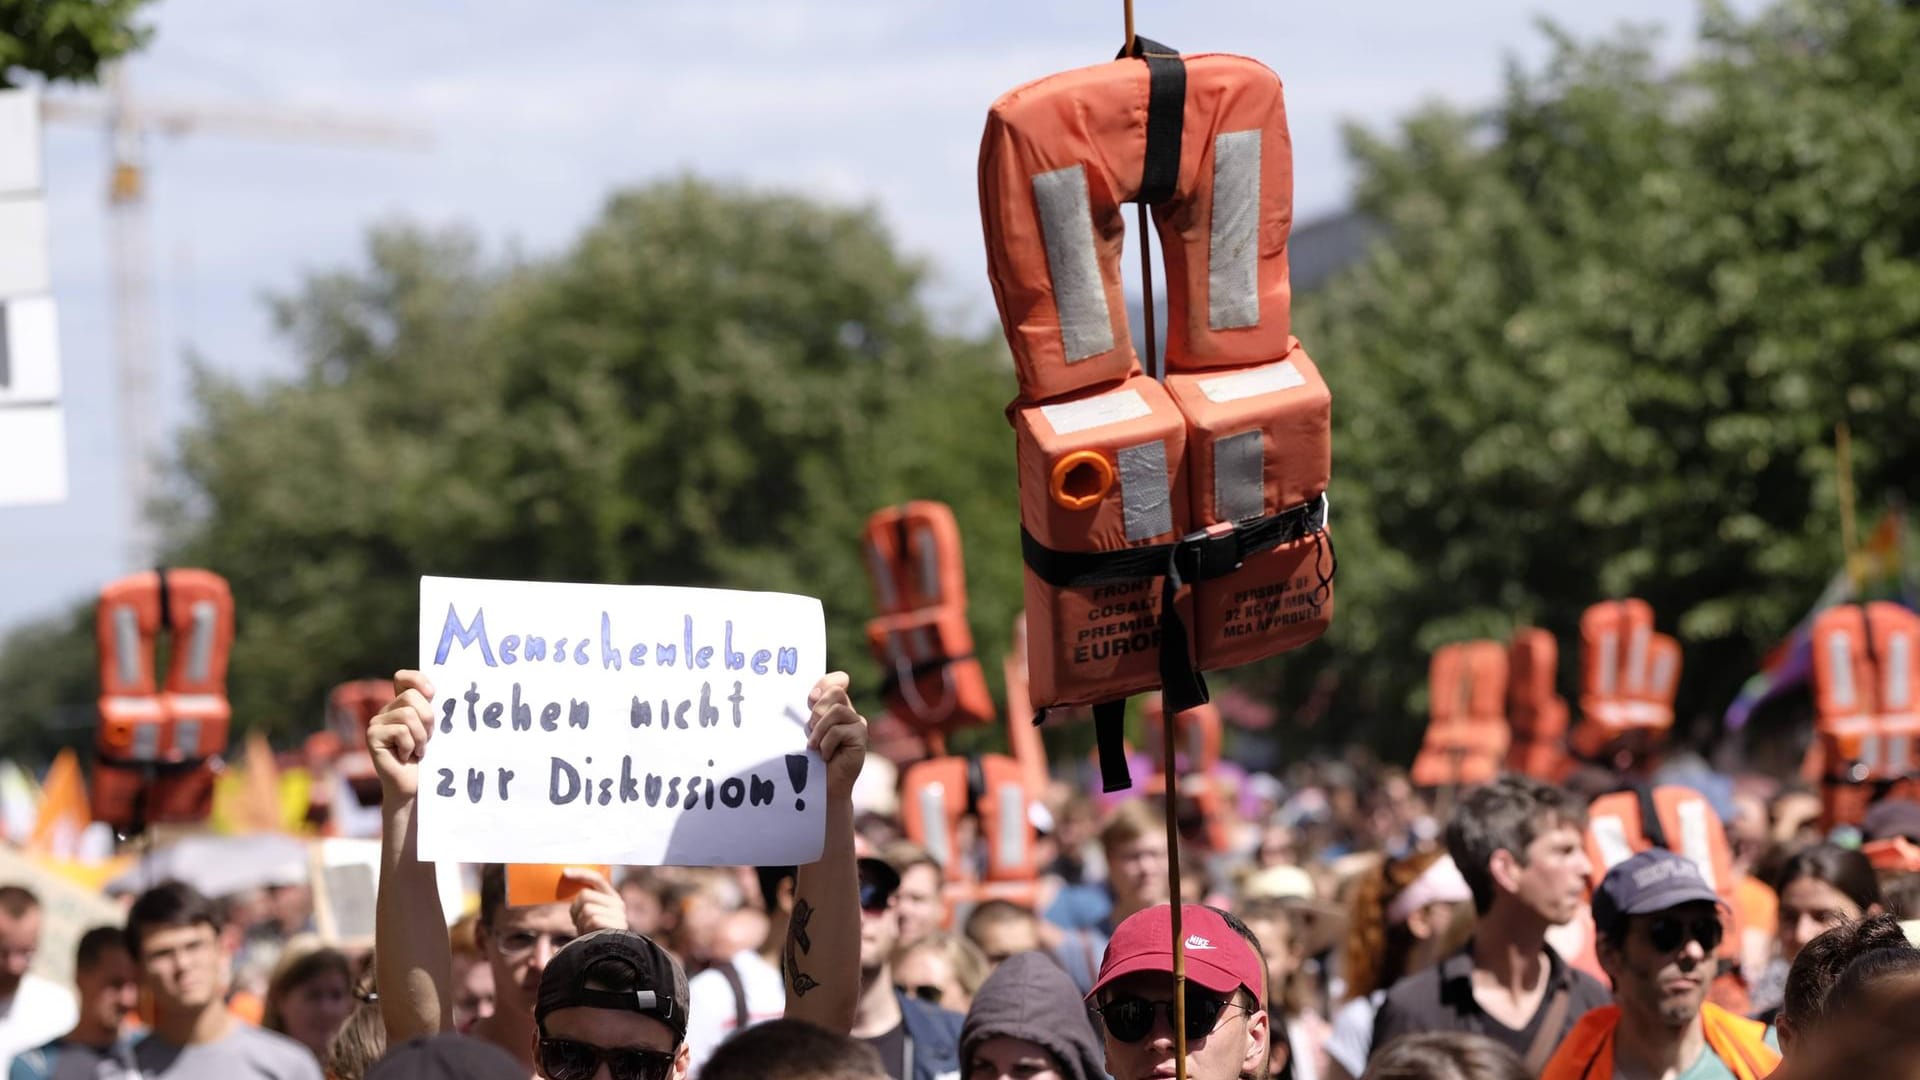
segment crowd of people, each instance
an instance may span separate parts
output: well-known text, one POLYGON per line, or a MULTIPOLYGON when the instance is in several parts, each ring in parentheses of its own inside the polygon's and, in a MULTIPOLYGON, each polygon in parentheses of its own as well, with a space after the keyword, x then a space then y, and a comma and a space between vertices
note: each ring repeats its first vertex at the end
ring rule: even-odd
MULTIPOLYGON (((1735 921, 1709 867, 1656 846, 1614 864, 1595 887, 1587 830, 1588 802, 1611 785, 1588 775, 1561 786, 1512 775, 1470 790, 1429 793, 1364 757, 1296 766, 1280 777, 1222 770, 1207 801, 1183 797, 1177 818, 1180 897, 1170 896, 1172 850, 1159 799, 1100 799, 1059 781, 1033 809, 1040 871, 1029 889, 992 897, 953 888, 950 871, 906 834, 896 807, 855 793, 867 760, 867 728, 835 675, 814 689, 808 736, 829 767, 824 858, 802 867, 568 869, 570 900, 509 905, 504 866, 478 867, 478 906, 448 927, 430 866, 414 856, 418 763, 432 738, 431 685, 407 672, 368 735, 383 790, 382 866, 374 947, 348 953, 313 938, 311 894, 299 885, 213 898, 171 881, 129 898, 124 925, 93 928, 79 940, 71 988, 29 974, 44 912, 28 889, 0 887, 0 1037, 12 1080, 138 1077, 294 1080, 447 1076, 561 1080, 1100 1080, 1174 1076, 1175 1022, 1185 1021, 1186 1075, 1197 1080, 1724 1078, 1920 1075, 1920 954, 1912 943, 1920 876, 1876 870, 1860 851, 1821 835, 1818 799, 1800 790, 1694 772, 1727 837, 1742 915, 1735 921), (1184 1009, 1175 1012, 1174 941, 1185 953, 1184 1009)), ((1920 805, 1890 799, 1873 810, 1866 835, 1920 840, 1920 805)))

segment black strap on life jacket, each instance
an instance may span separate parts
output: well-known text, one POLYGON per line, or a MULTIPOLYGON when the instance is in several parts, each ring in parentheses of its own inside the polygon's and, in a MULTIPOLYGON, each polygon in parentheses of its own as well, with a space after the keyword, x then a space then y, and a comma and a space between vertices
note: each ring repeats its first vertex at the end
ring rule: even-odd
MULTIPOLYGON (((1025 563, 1043 581, 1057 588, 1079 588, 1160 579, 1162 583, 1159 617, 1159 664, 1165 713, 1169 718, 1211 700, 1205 680, 1194 665, 1186 627, 1174 601, 1180 587, 1225 577, 1239 570, 1247 559, 1310 536, 1326 547, 1330 562, 1313 594, 1315 607, 1324 603, 1338 568, 1330 534, 1325 531, 1327 507, 1325 496, 1271 515, 1215 525, 1168 543, 1103 552, 1067 552, 1047 547, 1022 528, 1022 547, 1025 563)), ((1123 699, 1093 705, 1104 791, 1119 791, 1131 786, 1122 740, 1123 699)), ((1044 721, 1045 709, 1036 713, 1035 724, 1044 721)))
POLYGON ((1184 62, 1176 50, 1136 34, 1130 51, 1124 47, 1116 60, 1130 57, 1144 59, 1149 69, 1149 94, 1143 176, 1135 202, 1153 204, 1169 200, 1176 193, 1182 147, 1186 90, 1186 74, 1184 62))

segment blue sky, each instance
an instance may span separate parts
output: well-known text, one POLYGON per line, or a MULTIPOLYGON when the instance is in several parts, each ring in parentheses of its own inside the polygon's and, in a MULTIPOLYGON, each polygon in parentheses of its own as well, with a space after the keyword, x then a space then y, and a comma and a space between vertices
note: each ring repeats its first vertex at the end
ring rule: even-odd
MULTIPOLYGON (((157 36, 129 68, 138 97, 158 103, 274 107, 369 116, 429 131, 431 147, 410 151, 197 134, 148 143, 160 427, 168 431, 190 419, 183 356, 190 349, 219 371, 258 380, 291 371, 291 350, 273 335, 263 295, 292 291, 305 273, 358 264, 367 226, 397 219, 473 226, 495 252, 560 250, 615 188, 685 171, 879 206, 902 244, 929 259, 938 275, 933 295, 949 318, 978 326, 992 317, 980 245, 974 162, 984 110, 999 93, 1041 75, 1110 58, 1121 34, 1117 1, 707 0, 412 3, 336 0, 323 4, 263 4, 246 0, 163 0, 147 10, 157 36)), ((1662 54, 1675 60, 1691 48, 1696 8, 1675 0, 1456 0, 1357 0, 1321 5, 1235 0, 1137 0, 1140 32, 1186 51, 1237 51, 1271 65, 1285 81, 1295 150, 1297 215, 1302 221, 1343 207, 1350 180, 1338 129, 1348 119, 1380 127, 1429 99, 1476 105, 1497 94, 1506 58, 1542 56, 1541 13, 1586 37, 1629 23, 1663 27, 1662 54)), ((70 498, 62 506, 0 509, 0 630, 57 610, 124 572, 108 295, 105 136, 98 130, 55 125, 46 132, 46 171, 68 416, 70 498)))

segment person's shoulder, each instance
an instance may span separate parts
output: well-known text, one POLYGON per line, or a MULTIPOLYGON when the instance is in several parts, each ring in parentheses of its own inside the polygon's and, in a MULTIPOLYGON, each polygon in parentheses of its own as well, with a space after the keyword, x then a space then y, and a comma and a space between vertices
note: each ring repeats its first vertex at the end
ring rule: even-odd
POLYGON ((1604 983, 1585 971, 1568 966, 1566 970, 1572 995, 1577 1002, 1585 1004, 1589 1007, 1611 1004, 1614 996, 1604 983))
POLYGON ((906 996, 902 994, 899 998, 904 1015, 917 1019, 919 1028, 937 1030, 943 1035, 949 1035, 957 1042, 964 1020, 962 1014, 906 996))
POLYGON ((1380 1006, 1382 1012, 1392 1009, 1404 1008, 1411 1004, 1437 999, 1441 980, 1441 966, 1435 965, 1407 975, 1396 982, 1388 991, 1380 1006))
POLYGON ((284 1035, 259 1027, 244 1024, 237 1027, 233 1037, 248 1055, 277 1070, 274 1075, 282 1080, 307 1080, 320 1078, 321 1074, 311 1052, 302 1044, 284 1035))

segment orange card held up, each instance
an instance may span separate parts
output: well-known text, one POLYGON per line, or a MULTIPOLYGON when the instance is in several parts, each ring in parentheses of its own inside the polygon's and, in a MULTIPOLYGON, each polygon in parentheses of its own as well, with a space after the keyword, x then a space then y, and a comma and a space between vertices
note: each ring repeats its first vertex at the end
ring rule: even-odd
POLYGON ((570 901, 582 888, 577 881, 563 880, 563 873, 569 868, 595 871, 611 881, 612 868, 608 865, 590 865, 584 866, 509 864, 506 869, 507 905, 517 907, 570 901))

